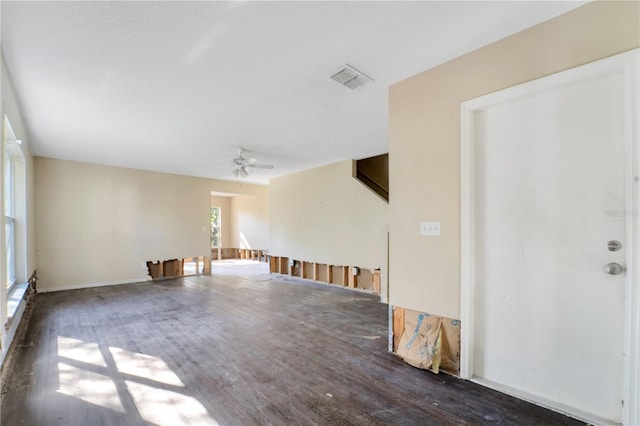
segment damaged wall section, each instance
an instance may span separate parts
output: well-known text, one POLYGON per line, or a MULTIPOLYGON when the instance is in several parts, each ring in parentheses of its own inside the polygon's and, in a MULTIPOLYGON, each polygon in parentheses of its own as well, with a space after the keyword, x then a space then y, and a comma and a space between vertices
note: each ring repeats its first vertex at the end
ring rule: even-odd
POLYGON ((180 259, 173 259, 162 261, 155 261, 157 262, 147 261, 146 263, 148 275, 153 281, 169 279, 173 279, 185 276, 203 275, 207 275, 211 274, 211 260, 203 256, 198 257, 192 257, 180 259))
POLYGON ((372 270, 353 266, 335 265, 311 262, 293 259, 287 257, 269 256, 270 268, 270 272, 333 285, 367 291, 377 295, 381 294, 381 269, 375 269, 372 270))

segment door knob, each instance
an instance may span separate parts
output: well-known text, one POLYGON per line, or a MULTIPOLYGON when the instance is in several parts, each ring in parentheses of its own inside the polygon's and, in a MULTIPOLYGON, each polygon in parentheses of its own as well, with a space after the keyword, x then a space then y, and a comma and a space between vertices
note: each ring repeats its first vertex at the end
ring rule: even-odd
POLYGON ((619 241, 615 240, 611 240, 607 242, 607 248, 608 250, 613 252, 618 251, 622 248, 622 244, 619 241))
POLYGON ((609 263, 604 267, 604 271, 608 274, 612 275, 616 275, 620 274, 625 271, 625 267, 617 263, 609 263))

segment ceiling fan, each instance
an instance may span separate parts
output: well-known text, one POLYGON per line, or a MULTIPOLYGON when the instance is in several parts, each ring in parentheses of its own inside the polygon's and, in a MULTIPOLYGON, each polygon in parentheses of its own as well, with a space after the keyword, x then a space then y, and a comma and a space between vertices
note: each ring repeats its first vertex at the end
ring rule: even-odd
POLYGON ((248 176, 251 168, 269 169, 273 169, 275 167, 273 165, 265 164, 258 164, 255 157, 244 156, 248 151, 242 148, 237 149, 238 156, 232 160, 232 164, 234 167, 233 173, 235 177, 239 177, 244 178, 248 176))

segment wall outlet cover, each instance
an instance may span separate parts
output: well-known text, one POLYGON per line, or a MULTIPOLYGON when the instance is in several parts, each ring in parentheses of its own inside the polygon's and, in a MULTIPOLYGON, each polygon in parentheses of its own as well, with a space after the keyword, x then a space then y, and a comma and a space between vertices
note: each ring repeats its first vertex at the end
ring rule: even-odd
POLYGON ((439 221, 435 222, 421 222, 420 227, 420 232, 421 236, 440 236, 441 232, 440 223, 439 221))

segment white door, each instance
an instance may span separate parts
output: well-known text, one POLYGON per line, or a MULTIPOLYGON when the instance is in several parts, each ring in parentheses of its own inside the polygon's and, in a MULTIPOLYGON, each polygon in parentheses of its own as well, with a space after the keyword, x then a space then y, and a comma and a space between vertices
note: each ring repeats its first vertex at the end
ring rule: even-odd
POLYGON ((473 227, 470 236, 473 248, 471 263, 473 286, 472 316, 473 332, 470 359, 475 379, 492 386, 595 422, 622 422, 623 374, 625 326, 625 270, 629 248, 627 226, 630 203, 626 195, 628 134, 629 124, 627 75, 621 72, 582 75, 573 69, 574 76, 561 84, 518 92, 474 111, 470 130, 473 134, 473 154, 470 158, 473 227))

